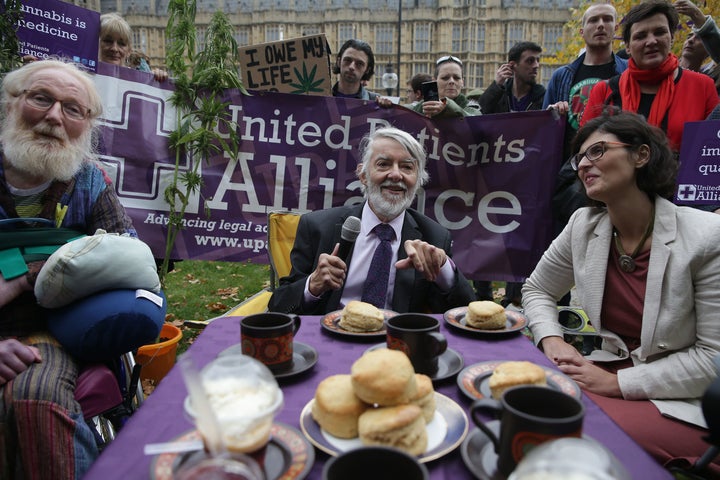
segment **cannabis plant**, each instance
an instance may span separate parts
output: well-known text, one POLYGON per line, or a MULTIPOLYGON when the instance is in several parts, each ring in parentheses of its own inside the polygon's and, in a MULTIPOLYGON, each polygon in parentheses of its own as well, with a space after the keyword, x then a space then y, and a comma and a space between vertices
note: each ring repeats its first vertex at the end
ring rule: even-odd
MULTIPOLYGON (((205 50, 195 53, 196 31, 195 24, 196 0, 171 0, 168 6, 166 61, 175 83, 175 91, 169 100, 177 111, 177 128, 170 136, 170 145, 175 154, 175 168, 171 183, 164 192, 165 199, 169 206, 169 219, 164 260, 160 270, 161 282, 165 279, 176 238, 183 227, 182 222, 191 197, 200 193, 203 182, 199 167, 212 156, 225 153, 235 158, 238 148, 238 137, 232 134, 224 138, 220 132, 234 132, 236 128, 228 114, 227 89, 236 89, 246 94, 238 74, 238 47, 233 35, 233 29, 226 15, 219 11, 214 14, 206 31, 205 50), (191 168, 183 172, 186 158, 191 168)), ((209 210, 204 206, 205 214, 209 216, 209 210)))

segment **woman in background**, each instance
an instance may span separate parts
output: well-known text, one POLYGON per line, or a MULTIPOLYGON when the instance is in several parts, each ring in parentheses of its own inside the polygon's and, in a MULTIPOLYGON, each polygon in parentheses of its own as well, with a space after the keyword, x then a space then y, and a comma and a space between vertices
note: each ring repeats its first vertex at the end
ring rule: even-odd
POLYGON ((168 75, 163 69, 151 68, 143 55, 137 56, 137 61, 136 66, 131 66, 128 62, 133 50, 131 46, 132 31, 130 26, 118 13, 107 13, 100 16, 101 21, 99 49, 99 60, 108 63, 125 67, 134 68, 137 70, 153 74, 157 81, 163 81, 167 79, 168 75))
POLYGON ((475 102, 471 102, 461 93, 464 86, 463 75, 463 65, 461 60, 453 56, 444 56, 436 61, 435 77, 437 81, 439 100, 419 101, 412 110, 433 118, 443 118, 472 116, 481 114, 479 105, 475 102))
POLYGON ((650 124, 660 127, 667 135, 672 149, 678 153, 680 149, 683 127, 686 122, 704 120, 720 101, 713 80, 706 75, 680 68, 678 59, 671 51, 674 34, 679 23, 679 16, 673 5, 664 0, 650 0, 633 6, 623 20, 623 39, 630 57, 628 69, 619 76, 596 84, 592 90, 581 120, 581 125, 600 115, 607 104, 644 115, 650 124))

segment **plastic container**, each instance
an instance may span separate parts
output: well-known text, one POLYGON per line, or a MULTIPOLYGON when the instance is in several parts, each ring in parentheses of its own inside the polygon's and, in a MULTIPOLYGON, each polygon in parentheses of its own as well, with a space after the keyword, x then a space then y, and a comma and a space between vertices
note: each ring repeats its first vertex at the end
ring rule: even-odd
POLYGON ((135 359, 138 364, 142 365, 140 376, 141 380, 152 380, 157 384, 168 373, 175 363, 177 351, 177 346, 182 337, 182 331, 177 327, 168 323, 164 323, 161 329, 160 338, 166 338, 167 340, 153 344, 141 346, 138 350, 135 359))

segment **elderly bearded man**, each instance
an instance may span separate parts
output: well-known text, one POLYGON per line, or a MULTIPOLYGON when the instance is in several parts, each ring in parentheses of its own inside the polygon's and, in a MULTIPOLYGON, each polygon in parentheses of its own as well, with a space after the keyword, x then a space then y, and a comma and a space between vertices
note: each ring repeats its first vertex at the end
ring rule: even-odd
POLYGON ((421 213, 409 208, 419 187, 427 182, 426 155, 421 145, 409 134, 395 128, 382 128, 364 138, 361 159, 357 172, 366 200, 362 205, 345 206, 309 213, 301 217, 291 257, 292 269, 289 276, 282 278, 269 303, 269 310, 307 314, 324 314, 341 308, 351 300, 362 300, 366 278, 374 273, 371 264, 377 246, 382 242, 377 228, 389 230, 391 250, 389 274, 380 281, 387 283, 377 306, 400 312, 429 312, 441 313, 451 308, 466 305, 476 298, 471 286, 449 258, 451 254, 451 237, 449 231, 421 213), (345 260, 338 256, 341 226, 350 215, 361 219, 360 234, 345 260))
MULTIPOLYGON (((60 222, 60 226, 91 235, 99 228, 112 232, 136 234, 107 177, 94 160, 91 138, 95 120, 102 111, 101 100, 90 77, 73 65, 54 60, 44 60, 29 64, 7 75, 2 82, 0 146, 0 219, 22 217, 41 217, 60 222)), ((55 479, 77 479, 83 475, 97 455, 95 440, 74 397, 75 382, 78 375, 78 364, 45 329, 45 318, 34 297, 32 284, 43 263, 30 263, 28 274, 11 280, 0 279, 0 478, 55 479)))

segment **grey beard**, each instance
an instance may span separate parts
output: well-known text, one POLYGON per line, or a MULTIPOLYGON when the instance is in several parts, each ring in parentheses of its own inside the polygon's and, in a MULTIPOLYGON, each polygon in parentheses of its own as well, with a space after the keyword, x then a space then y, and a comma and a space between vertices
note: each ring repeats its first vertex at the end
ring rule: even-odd
MULTIPOLYGON (((40 178, 46 180, 68 181, 79 171, 85 159, 92 158, 91 137, 90 129, 75 141, 46 138, 37 138, 32 129, 22 125, 19 120, 7 119, 0 135, 0 143, 2 143, 5 160, 10 165, 17 170, 25 173, 34 178, 40 178)), ((37 126, 34 128, 41 131, 52 128, 37 126)))
POLYGON ((381 185, 370 183, 367 188, 366 195, 368 201, 378 217, 384 217, 390 219, 394 219, 404 212, 413 202, 417 189, 417 185, 411 190, 406 190, 404 200, 400 200, 395 202, 390 201, 384 198, 382 194, 381 185))

